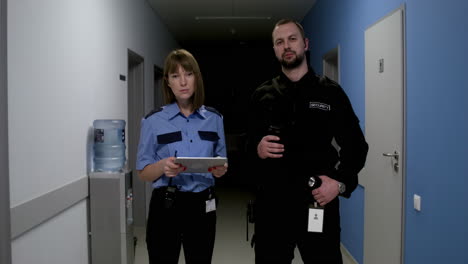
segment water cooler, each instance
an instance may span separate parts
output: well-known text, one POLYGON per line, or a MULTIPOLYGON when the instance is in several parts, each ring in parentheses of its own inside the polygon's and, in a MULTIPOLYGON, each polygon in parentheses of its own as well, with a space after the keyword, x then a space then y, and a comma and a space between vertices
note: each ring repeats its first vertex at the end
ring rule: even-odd
POLYGON ((124 132, 125 122, 122 120, 96 120, 100 122, 94 122, 95 128, 94 157, 94 170, 89 175, 89 213, 91 260, 92 264, 133 264, 135 247, 133 231, 133 212, 132 171, 124 168, 125 158, 125 141, 124 132))
POLYGON ((132 171, 122 171, 120 172, 93 172, 90 174, 89 191, 90 202, 91 258, 93 264, 133 264, 134 260, 134 237, 133 233, 132 190, 132 171))

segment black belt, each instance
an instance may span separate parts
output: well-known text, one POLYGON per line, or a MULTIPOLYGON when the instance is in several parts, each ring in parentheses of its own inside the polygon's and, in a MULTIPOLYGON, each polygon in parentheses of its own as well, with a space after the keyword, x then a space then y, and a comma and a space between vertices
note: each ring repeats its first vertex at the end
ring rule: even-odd
MULTIPOLYGON (((211 186, 200 192, 188 192, 180 191, 180 190, 176 188, 175 192, 176 192, 178 197, 188 197, 196 199, 198 198, 202 199, 206 199, 210 198, 210 196, 214 198, 215 196, 215 187, 211 186)), ((167 191, 168 187, 169 186, 163 186, 157 188, 152 191, 156 193, 157 194, 163 194, 167 191)))

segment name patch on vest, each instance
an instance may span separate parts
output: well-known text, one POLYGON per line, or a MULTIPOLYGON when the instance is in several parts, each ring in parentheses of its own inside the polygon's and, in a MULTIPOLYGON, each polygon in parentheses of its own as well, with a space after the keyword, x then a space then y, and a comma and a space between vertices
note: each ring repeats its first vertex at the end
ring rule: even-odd
POLYGON ((330 105, 318 102, 309 102, 309 108, 313 108, 322 110, 326 111, 330 111, 331 108, 330 105))

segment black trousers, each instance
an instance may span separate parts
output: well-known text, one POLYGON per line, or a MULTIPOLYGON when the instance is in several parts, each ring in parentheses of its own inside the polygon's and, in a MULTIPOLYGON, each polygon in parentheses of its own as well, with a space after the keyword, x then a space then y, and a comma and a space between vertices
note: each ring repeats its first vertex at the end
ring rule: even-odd
MULTIPOLYGON (((256 206, 255 239, 255 264, 290 264, 294 256, 294 250, 297 245, 302 259, 305 264, 342 264, 342 258, 340 248, 340 228, 339 199, 337 198, 325 206, 323 229, 323 233, 315 233, 307 231, 309 202, 296 199, 280 199, 268 195, 258 197, 256 206)), ((276 197, 282 195, 276 192, 276 197)))
POLYGON ((177 192, 174 207, 169 209, 164 207, 164 198, 165 188, 162 188, 153 190, 148 217, 146 237, 147 247, 150 264, 177 264, 181 248, 183 246, 186 264, 207 264, 211 263, 212 255, 214 246, 216 225, 216 211, 206 213, 206 202, 209 196, 208 190, 198 193, 191 193, 177 192))

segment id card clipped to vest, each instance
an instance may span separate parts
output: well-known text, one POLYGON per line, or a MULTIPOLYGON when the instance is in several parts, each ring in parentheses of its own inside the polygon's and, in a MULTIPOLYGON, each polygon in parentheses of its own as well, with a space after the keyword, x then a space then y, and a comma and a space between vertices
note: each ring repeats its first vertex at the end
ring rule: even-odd
POLYGON ((309 208, 308 223, 308 232, 312 232, 321 233, 323 232, 323 230, 324 208, 319 206, 318 206, 316 202, 312 203, 309 208))

